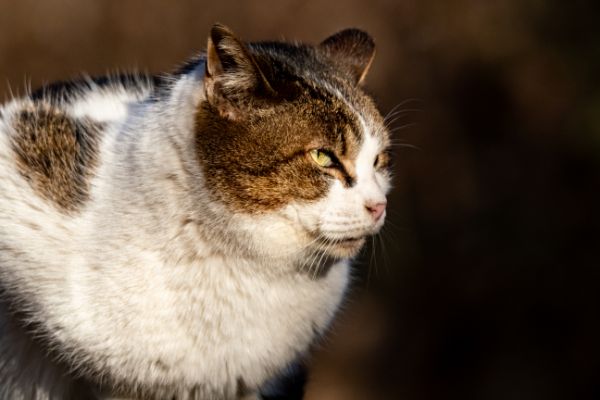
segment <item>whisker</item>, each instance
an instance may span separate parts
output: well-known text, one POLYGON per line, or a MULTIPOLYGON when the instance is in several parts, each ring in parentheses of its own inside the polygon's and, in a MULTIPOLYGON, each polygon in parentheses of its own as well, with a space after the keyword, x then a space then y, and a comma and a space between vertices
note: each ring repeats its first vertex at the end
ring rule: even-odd
POLYGON ((388 121, 393 117, 410 113, 417 113, 425 111, 423 109, 415 108, 405 108, 403 109, 399 109, 389 113, 384 117, 384 121, 388 121))
POLYGON ((401 119, 404 118, 414 116, 414 114, 423 112, 425 110, 415 109, 404 109, 394 112, 395 113, 389 115, 385 118, 383 122, 385 127, 391 127, 396 121, 401 119))
POLYGON ((398 142, 400 143, 393 143, 389 146, 392 148, 409 148, 415 150, 423 150, 419 147, 408 143, 398 142))
POLYGON ((416 122, 411 122, 389 129, 390 134, 391 133, 394 133, 399 131, 402 130, 413 127, 418 125, 418 123, 416 122))
POLYGON ((324 259, 327 253, 329 253, 330 249, 339 241, 334 240, 326 239, 327 244, 328 243, 326 248, 322 253, 316 266, 317 267, 315 270, 315 274, 312 278, 316 278, 316 273, 318 272, 318 268, 321 264, 321 263, 324 259))
POLYGON ((302 263, 300 269, 301 271, 310 275, 314 265, 316 264, 320 253, 319 251, 315 251, 310 253, 306 260, 302 263))
POLYGON ((390 272, 389 265, 389 255, 386 250, 385 241, 384 231, 382 229, 381 234, 377 234, 378 241, 382 249, 381 253, 383 258, 383 266, 386 273, 387 274, 391 273, 390 272))
POLYGON ((399 114, 391 116, 388 119, 384 120, 383 127, 387 129, 393 128, 394 124, 398 123, 397 122, 402 120, 409 116, 409 115, 405 113, 403 114, 399 114))
POLYGON ((396 111, 400 108, 412 102, 418 103, 422 103, 422 100, 417 98, 409 98, 400 102, 391 108, 386 115, 386 116, 396 111))
POLYGON ((409 228, 403 227, 390 220, 386 220, 385 224, 382 229, 391 230, 393 229, 394 230, 398 232, 411 232, 411 230, 409 228))

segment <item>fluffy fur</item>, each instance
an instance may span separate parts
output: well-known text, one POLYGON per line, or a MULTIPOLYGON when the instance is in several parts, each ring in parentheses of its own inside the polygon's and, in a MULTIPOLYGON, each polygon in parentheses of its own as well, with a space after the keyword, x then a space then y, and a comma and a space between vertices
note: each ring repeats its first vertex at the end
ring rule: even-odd
POLYGON ((389 189, 389 173, 386 168, 388 138, 380 114, 359 87, 374 54, 372 38, 357 29, 340 32, 317 46, 283 43, 242 43, 224 26, 213 27, 206 52, 176 73, 156 78, 133 75, 51 85, 27 97, 14 100, 0 108, 0 399, 136 398, 219 399, 253 398, 264 384, 304 354, 316 337, 326 330, 342 300, 349 278, 349 261, 358 252, 366 236, 378 232, 384 220, 385 195, 389 189), (318 148, 332 158, 332 166, 318 166, 309 153, 318 148))

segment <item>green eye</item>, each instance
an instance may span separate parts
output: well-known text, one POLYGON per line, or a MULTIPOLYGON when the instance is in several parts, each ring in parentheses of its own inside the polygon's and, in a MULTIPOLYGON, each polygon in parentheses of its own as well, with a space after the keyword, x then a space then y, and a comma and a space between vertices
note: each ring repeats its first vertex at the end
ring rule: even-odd
POLYGON ((322 167, 330 167, 333 165, 333 161, 330 156, 325 153, 325 152, 320 150, 314 149, 315 150, 310 150, 310 154, 315 163, 322 167))

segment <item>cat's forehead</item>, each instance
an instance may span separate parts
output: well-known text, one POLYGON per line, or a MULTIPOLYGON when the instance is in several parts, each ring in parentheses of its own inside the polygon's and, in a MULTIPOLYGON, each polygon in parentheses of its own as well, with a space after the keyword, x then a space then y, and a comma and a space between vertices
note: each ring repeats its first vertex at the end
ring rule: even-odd
POLYGON ((249 44, 250 49, 257 61, 267 73, 269 81, 276 87, 289 87, 291 82, 300 89, 292 98, 294 106, 292 111, 310 119, 316 124, 324 124, 339 130, 350 130, 360 144, 365 135, 371 135, 385 146, 388 140, 383 118, 371 98, 365 94, 359 86, 349 80, 346 74, 337 68, 331 62, 317 47, 299 44, 275 42, 249 44))

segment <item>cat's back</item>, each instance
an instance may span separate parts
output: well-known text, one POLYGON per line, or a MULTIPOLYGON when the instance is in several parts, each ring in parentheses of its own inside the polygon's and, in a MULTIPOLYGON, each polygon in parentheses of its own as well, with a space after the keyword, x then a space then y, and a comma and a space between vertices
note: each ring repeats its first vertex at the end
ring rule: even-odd
POLYGON ((151 77, 127 75, 117 77, 92 79, 48 85, 25 97, 12 100, 0 108, 0 185, 2 189, 0 195, 2 217, 10 218, 31 212, 38 208, 47 208, 46 214, 58 213, 64 215, 72 214, 81 209, 89 199, 90 188, 95 172, 102 161, 102 144, 111 129, 123 123, 136 105, 150 98, 154 89, 154 81, 151 77))

